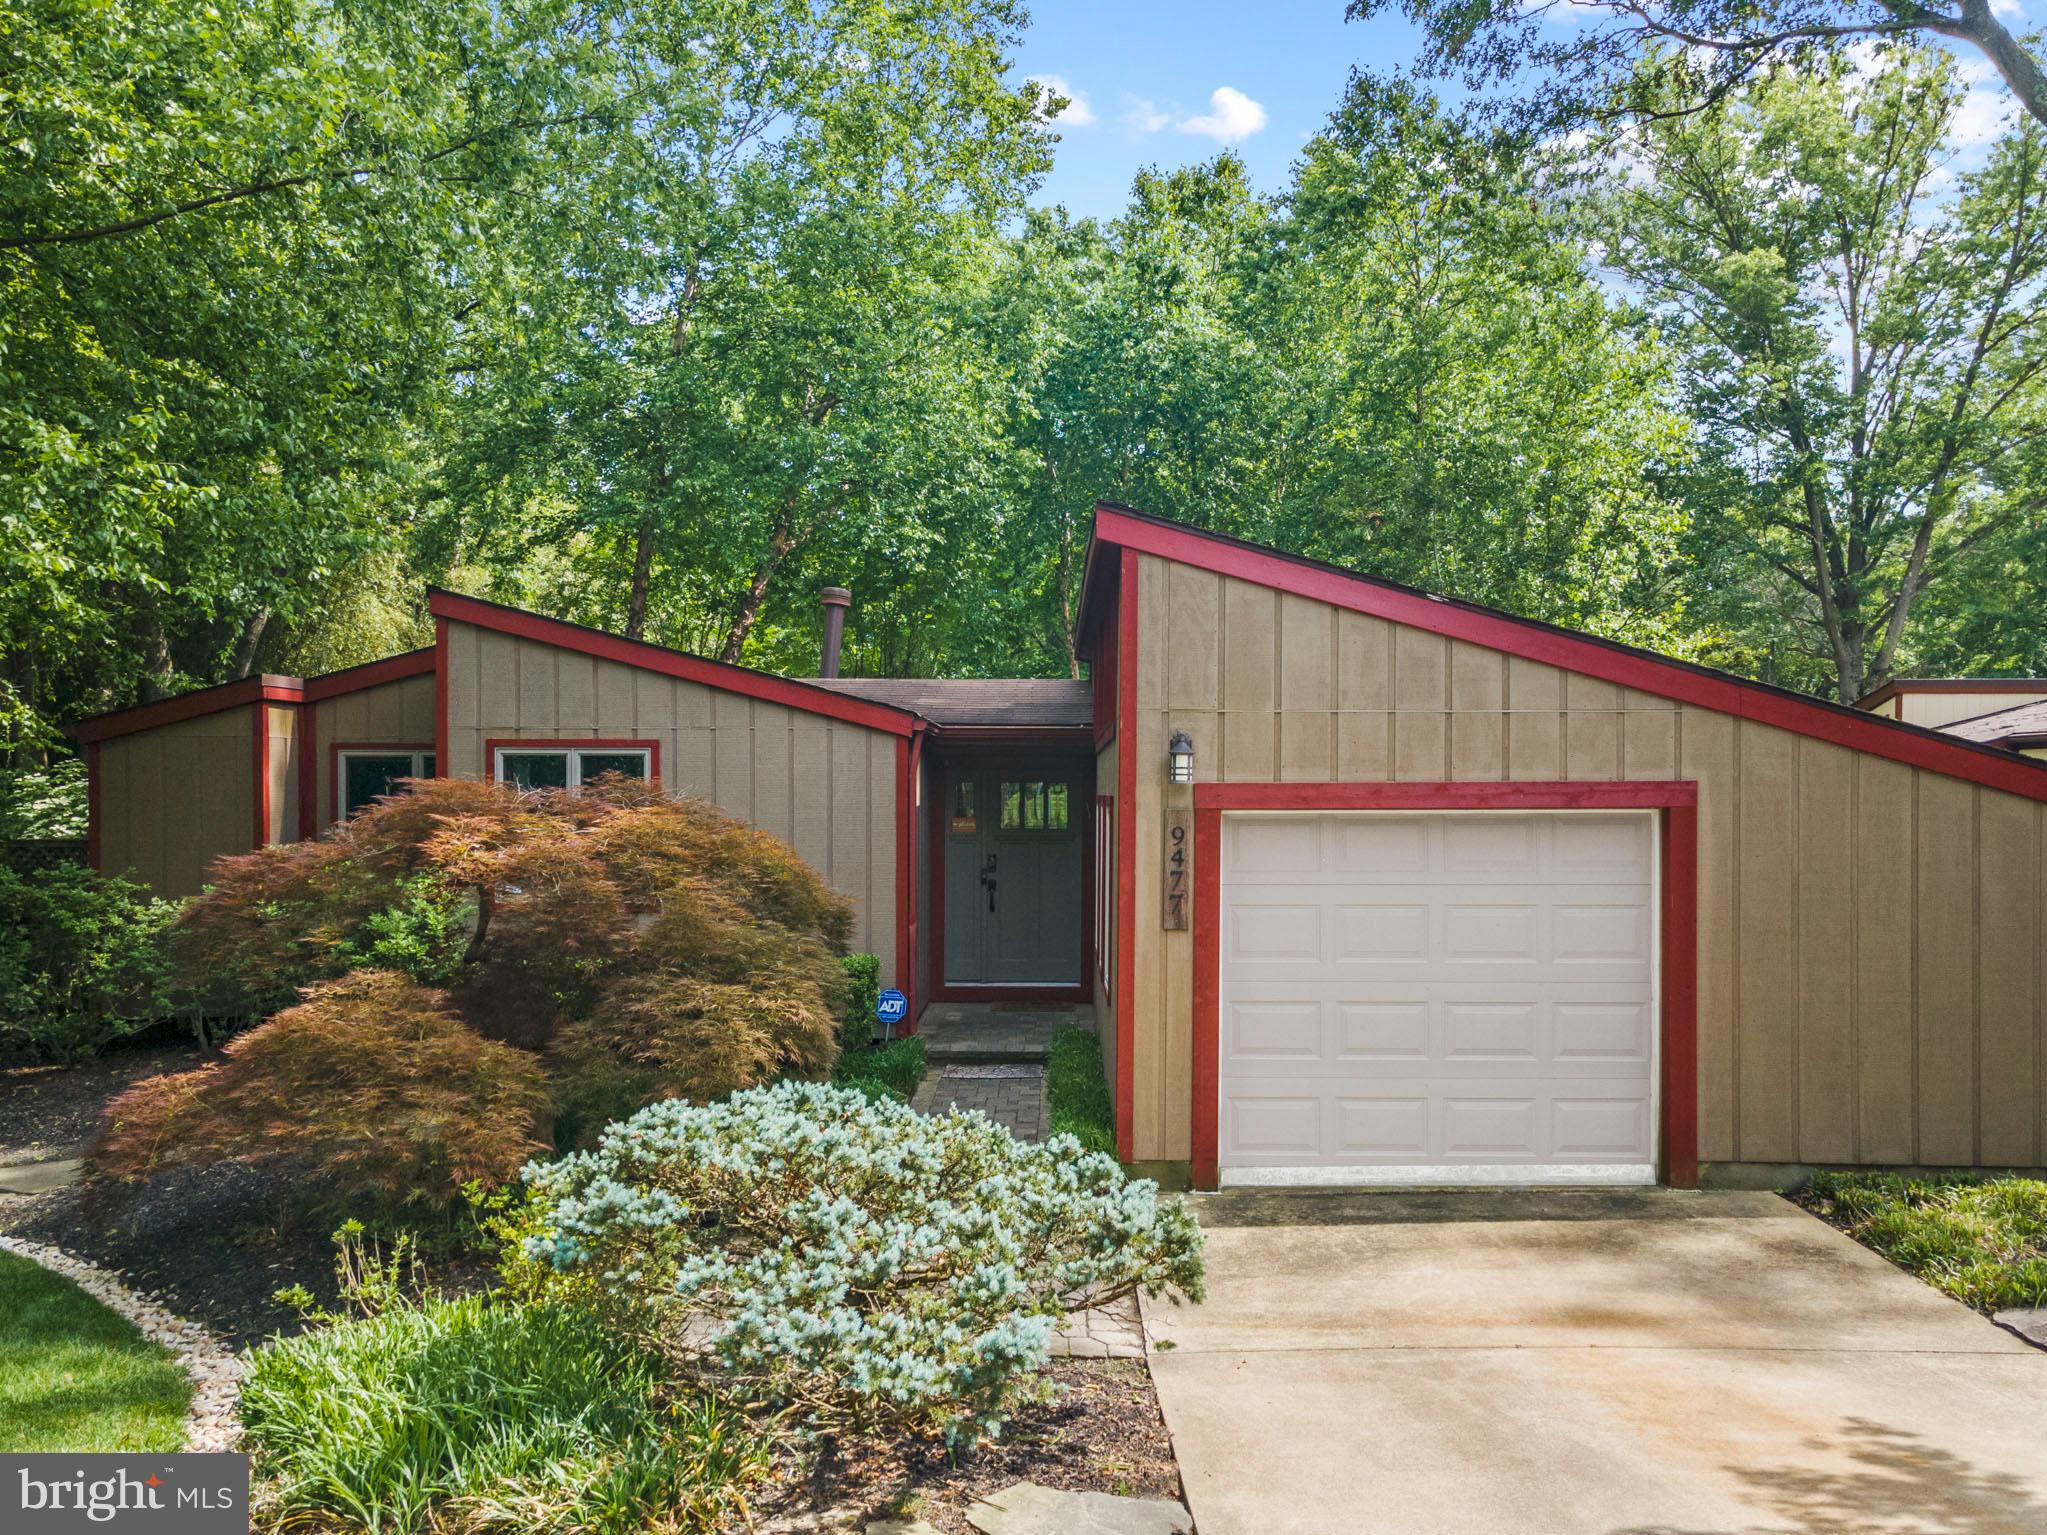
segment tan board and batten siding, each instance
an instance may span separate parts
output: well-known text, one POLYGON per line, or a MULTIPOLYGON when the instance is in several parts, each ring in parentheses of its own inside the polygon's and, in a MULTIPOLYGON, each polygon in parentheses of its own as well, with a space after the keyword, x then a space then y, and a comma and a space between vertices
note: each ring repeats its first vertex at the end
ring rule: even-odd
MULTIPOLYGON (((1691 779, 1700 783, 1698 1033, 1702 1162, 2040 1166, 2047 1161, 2047 1016, 2041 974, 2047 943, 2047 808, 2045 804, 1145 554, 1139 558, 1138 762, 1160 756, 1172 729, 1192 734, 1200 779, 1218 781, 1691 779)), ((1160 889, 1161 807, 1192 795, 1142 771, 1137 776, 1137 952, 1130 998, 1114 998, 1114 1026, 1136 1028, 1133 1133, 1137 1160, 1189 1159, 1193 933, 1160 931, 1160 889)))
POLYGON ((157 895, 173 899, 198 892, 209 864, 223 851, 245 851, 253 845, 255 808, 252 770, 256 706, 239 706, 111 739, 99 743, 99 867, 112 874, 130 870, 157 895))
POLYGON ((880 956, 885 985, 896 985, 896 767, 897 736, 528 639, 450 621, 447 645, 448 762, 439 770, 451 776, 485 776, 484 742, 496 739, 604 738, 658 741, 663 783, 672 791, 702 796, 732 815, 785 840, 856 906, 855 947, 880 956))
POLYGON ((435 738, 435 681, 429 673, 342 693, 306 706, 311 711, 316 755, 315 770, 317 831, 323 831, 335 821, 336 798, 334 751, 335 746, 377 745, 402 746, 431 753, 435 738))

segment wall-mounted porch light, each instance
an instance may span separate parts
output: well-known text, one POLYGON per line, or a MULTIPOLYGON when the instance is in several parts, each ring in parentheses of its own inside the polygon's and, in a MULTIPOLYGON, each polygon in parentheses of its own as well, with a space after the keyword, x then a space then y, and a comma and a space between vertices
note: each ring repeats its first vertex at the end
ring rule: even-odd
POLYGON ((1192 784, 1194 780, 1194 746, 1190 735, 1185 730, 1173 732, 1169 742, 1169 782, 1176 784, 1192 784))

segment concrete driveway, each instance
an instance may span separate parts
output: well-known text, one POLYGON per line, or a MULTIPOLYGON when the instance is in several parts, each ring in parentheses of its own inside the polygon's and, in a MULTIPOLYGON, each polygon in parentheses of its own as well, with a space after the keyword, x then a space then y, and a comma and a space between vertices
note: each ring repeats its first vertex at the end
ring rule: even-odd
POLYGON ((1209 1301, 1196 1308, 1146 1304, 1154 1375, 1200 1535, 1780 1535, 2040 1535, 2047 1530, 2047 1357, 1771 1194, 1573 1193, 1219 1195, 1196 1203, 1209 1237, 1209 1301))

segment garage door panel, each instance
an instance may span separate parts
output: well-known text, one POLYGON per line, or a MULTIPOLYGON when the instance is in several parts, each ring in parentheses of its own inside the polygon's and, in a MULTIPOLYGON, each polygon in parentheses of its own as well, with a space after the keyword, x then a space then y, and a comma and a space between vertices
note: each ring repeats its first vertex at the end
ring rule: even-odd
POLYGON ((1314 817, 1225 816, 1220 992, 1220 1152, 1225 1182, 1236 1167, 1248 1181, 1475 1181, 1649 1181, 1653 1130, 1654 833, 1648 816, 1361 814, 1314 817))
POLYGON ((1425 1157, 1431 1138, 1432 1104, 1426 1095, 1337 1095, 1333 1097, 1335 1140, 1325 1151, 1343 1160, 1388 1163, 1425 1157))

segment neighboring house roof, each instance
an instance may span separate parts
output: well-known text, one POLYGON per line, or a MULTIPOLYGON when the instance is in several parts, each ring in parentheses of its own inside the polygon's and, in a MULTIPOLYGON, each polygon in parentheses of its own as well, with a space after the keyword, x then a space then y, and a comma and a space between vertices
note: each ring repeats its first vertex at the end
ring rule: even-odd
POLYGON ((1103 564, 1116 551, 1150 555, 1259 584, 1739 718, 1747 719, 2047 803, 2047 760, 2029 758, 1950 734, 1772 686, 1626 644, 1433 593, 1103 502, 1096 510, 1080 604, 1082 655, 1090 657, 1099 629, 1090 620, 1106 583, 1103 564))
POLYGON ((1062 679, 895 679, 844 678, 808 679, 813 685, 915 712, 940 727, 1088 728, 1093 721, 1093 694, 1091 682, 1062 679))
POLYGON ((2039 744, 2047 739, 2047 699, 2035 699, 2018 705, 1947 724, 1939 728, 1945 733, 1973 741, 2008 747, 2039 744))
POLYGON ((1895 679, 1857 700, 1856 708, 1872 711, 1902 694, 1986 694, 2009 693, 2047 694, 2047 678, 1989 678, 1948 677, 1944 678, 1907 678, 1895 679))

